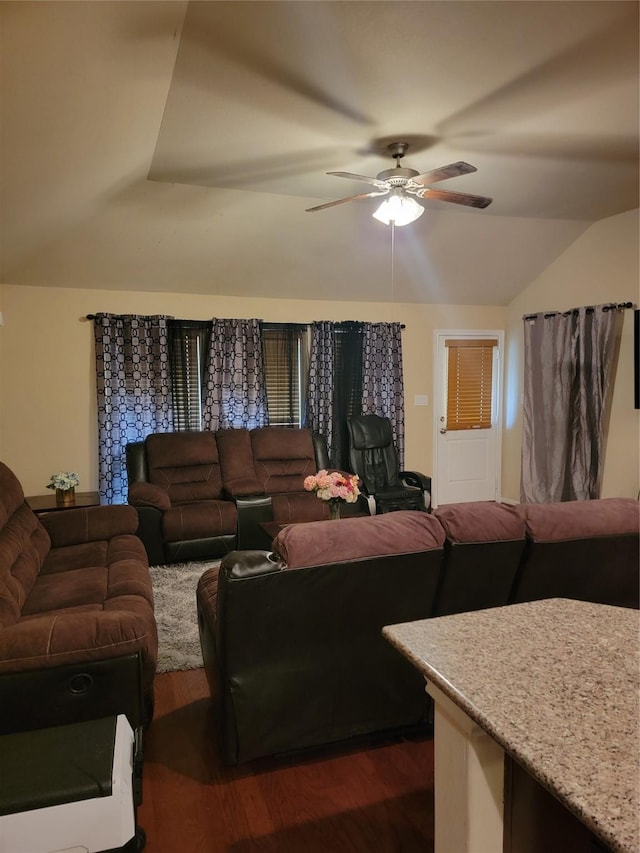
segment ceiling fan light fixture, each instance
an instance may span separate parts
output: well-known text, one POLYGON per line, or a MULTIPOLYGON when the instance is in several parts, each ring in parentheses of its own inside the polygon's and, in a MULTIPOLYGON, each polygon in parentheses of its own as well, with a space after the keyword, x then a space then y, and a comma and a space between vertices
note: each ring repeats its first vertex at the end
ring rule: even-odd
POLYGON ((392 222, 397 226, 403 226, 411 223, 418 219, 424 212, 424 207, 413 199, 403 194, 397 193, 384 200, 372 215, 376 219, 384 224, 388 225, 392 222))

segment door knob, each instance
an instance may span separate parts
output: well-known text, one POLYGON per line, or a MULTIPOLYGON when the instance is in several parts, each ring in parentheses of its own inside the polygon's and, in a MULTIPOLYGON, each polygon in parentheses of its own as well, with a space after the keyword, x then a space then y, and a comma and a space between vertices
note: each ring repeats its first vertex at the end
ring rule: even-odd
POLYGON ((440 429, 440 433, 443 434, 445 434, 447 432, 447 428, 445 427, 441 427, 440 429))

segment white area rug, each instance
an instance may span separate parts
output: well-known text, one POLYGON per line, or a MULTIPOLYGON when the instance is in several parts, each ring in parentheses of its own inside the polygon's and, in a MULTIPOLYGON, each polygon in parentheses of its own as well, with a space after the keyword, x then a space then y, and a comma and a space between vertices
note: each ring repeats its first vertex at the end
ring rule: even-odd
POLYGON ((153 586, 159 645, 157 672, 194 669, 203 666, 199 638, 197 619, 196 590, 198 581, 205 570, 213 566, 218 566, 220 561, 213 560, 204 562, 193 562, 151 567, 150 570, 153 586))

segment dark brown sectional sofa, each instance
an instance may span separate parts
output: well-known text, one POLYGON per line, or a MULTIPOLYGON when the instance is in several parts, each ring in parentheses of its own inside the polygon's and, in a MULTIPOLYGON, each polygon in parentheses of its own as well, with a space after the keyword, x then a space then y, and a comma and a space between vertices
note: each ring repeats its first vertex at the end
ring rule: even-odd
POLYGON ((21 485, 9 468, 0 462, 0 734, 125 713, 135 728, 150 718, 153 708, 153 685, 157 656, 157 637, 151 581, 144 546, 135 534, 138 523, 136 511, 127 505, 70 509, 37 517, 25 502, 21 485))
POLYGON ((234 764, 267 755, 292 751, 368 733, 428 725, 429 706, 422 677, 380 637, 384 625, 548 597, 569 597, 634 608, 639 607, 640 503, 626 498, 564 504, 515 506, 492 503, 468 503, 441 507, 432 514, 409 512, 286 526, 273 541, 273 551, 237 551, 224 558, 220 570, 209 569, 200 580, 197 595, 201 644, 225 761, 234 764))

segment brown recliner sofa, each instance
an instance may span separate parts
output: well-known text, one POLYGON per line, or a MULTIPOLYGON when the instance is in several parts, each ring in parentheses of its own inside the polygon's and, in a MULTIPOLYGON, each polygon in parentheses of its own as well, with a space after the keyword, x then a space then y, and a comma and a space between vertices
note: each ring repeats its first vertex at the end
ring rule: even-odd
POLYGON ((110 506, 70 509, 37 517, 25 502, 21 485, 9 468, 0 462, 0 734, 126 713, 133 728, 150 719, 153 709, 153 685, 157 656, 157 637, 151 581, 144 547, 135 534, 138 516, 131 506, 110 506))
MULTIPOLYGON (((266 427, 254 429, 222 429, 215 432, 186 432, 149 435, 143 442, 130 443, 125 450, 129 483, 128 502, 137 508, 139 516, 138 534, 144 543, 151 565, 190 560, 202 560, 223 555, 234 549, 265 547, 271 539, 259 525, 268 522, 279 524, 328 518, 328 506, 312 493, 304 490, 305 477, 329 466, 325 439, 305 428, 266 427)), ((345 515, 361 513, 366 506, 354 504, 346 508, 345 515)))
POLYGON ((411 679, 406 670, 407 660, 382 642, 380 631, 384 625, 543 598, 562 596, 633 608, 639 608, 640 503, 627 498, 597 501, 515 506, 490 502, 447 505, 430 514, 408 511, 336 521, 296 524, 284 528, 273 542, 273 551, 234 552, 223 559, 221 568, 206 571, 198 584, 198 616, 202 650, 224 757, 231 764, 274 753, 292 751, 367 732, 408 727, 428 720, 429 706, 422 677, 411 679))

